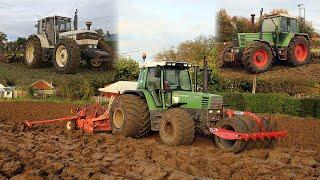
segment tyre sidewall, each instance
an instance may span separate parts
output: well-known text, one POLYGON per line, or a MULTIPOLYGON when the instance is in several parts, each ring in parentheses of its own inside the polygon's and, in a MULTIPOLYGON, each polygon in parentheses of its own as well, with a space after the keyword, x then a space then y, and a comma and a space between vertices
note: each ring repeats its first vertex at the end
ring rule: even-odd
POLYGON ((251 57, 251 61, 253 68, 258 73, 267 71, 271 68, 273 56, 270 48, 267 44, 263 43, 258 43, 258 44, 254 50, 253 52, 252 50, 251 57), (253 61, 253 56, 256 51, 258 51, 259 50, 265 50, 268 54, 268 59, 267 64, 263 67, 258 67, 253 61))
POLYGON ((26 66, 30 68, 34 68, 39 67, 42 60, 42 50, 40 41, 36 36, 32 36, 27 40, 25 48, 25 55, 24 62, 26 66), (26 58, 26 57, 28 46, 33 46, 34 50, 33 54, 34 58, 33 58, 32 62, 28 62, 26 58))
POLYGON ((304 65, 310 63, 311 57, 310 44, 306 38, 304 37, 298 36, 293 39, 289 45, 288 54, 288 59, 291 65, 296 66, 304 65), (304 45, 306 48, 308 53, 305 61, 298 61, 296 56, 295 53, 295 49, 298 44, 304 44, 304 45))
POLYGON ((79 47, 75 41, 71 39, 61 39, 56 45, 54 49, 53 56, 53 64, 56 70, 62 73, 74 73, 78 68, 80 64, 81 57, 80 56, 80 51, 79 47), (57 51, 60 46, 64 46, 66 49, 68 54, 67 58, 67 62, 64 67, 60 67, 57 63, 56 60, 57 51), (77 51, 78 52, 73 52, 73 51, 77 51), (72 43, 74 44, 71 44, 72 43))

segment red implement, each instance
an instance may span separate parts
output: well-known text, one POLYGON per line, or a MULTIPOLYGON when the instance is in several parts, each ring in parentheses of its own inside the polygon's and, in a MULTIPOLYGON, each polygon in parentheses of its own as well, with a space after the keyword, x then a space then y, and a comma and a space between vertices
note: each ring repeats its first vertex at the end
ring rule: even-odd
POLYGON ((210 132, 219 137, 226 140, 246 140, 244 141, 254 140, 273 139, 284 138, 288 136, 287 132, 285 131, 264 132, 256 133, 241 133, 224 129, 220 128, 210 128, 210 132))
POLYGON ((26 126, 31 127, 37 125, 41 125, 50 124, 63 121, 74 121, 76 126, 76 128, 80 129, 87 133, 91 133, 99 131, 111 131, 111 128, 109 118, 109 113, 108 109, 103 106, 99 104, 91 104, 93 105, 88 105, 83 108, 78 108, 76 114, 72 116, 57 119, 47 120, 30 121, 26 121, 26 126))

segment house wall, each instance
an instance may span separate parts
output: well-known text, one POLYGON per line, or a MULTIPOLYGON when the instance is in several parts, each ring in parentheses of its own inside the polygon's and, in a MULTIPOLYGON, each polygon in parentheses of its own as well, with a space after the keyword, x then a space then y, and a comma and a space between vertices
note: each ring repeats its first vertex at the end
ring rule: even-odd
POLYGON ((4 92, 3 98, 4 97, 5 98, 9 98, 9 99, 13 98, 13 92, 11 91, 8 91, 4 92))

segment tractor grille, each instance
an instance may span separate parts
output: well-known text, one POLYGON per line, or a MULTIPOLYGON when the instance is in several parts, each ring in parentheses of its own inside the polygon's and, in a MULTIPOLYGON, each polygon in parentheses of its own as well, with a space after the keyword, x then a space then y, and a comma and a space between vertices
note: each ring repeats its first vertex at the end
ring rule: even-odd
POLYGON ((211 107, 209 108, 214 109, 222 109, 223 100, 221 99, 215 99, 213 98, 211 102, 211 107))
POLYGON ((209 98, 207 97, 203 97, 202 99, 202 103, 201 101, 202 108, 208 108, 209 100, 209 98))

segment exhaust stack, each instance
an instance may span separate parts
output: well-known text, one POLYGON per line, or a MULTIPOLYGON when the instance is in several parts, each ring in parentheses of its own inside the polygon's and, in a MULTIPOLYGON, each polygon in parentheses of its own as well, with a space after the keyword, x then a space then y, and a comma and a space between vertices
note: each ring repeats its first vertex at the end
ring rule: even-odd
POLYGON ((74 17, 74 30, 78 30, 78 14, 77 16, 78 10, 76 9, 74 17))
POLYGON ((90 30, 91 28, 92 22, 88 22, 90 21, 86 22, 87 30, 90 30))
POLYGON ((263 8, 261 8, 260 13, 260 35, 259 39, 262 40, 262 28, 263 14, 263 8))
POLYGON ((251 14, 251 19, 252 31, 254 30, 255 20, 255 14, 251 14))

